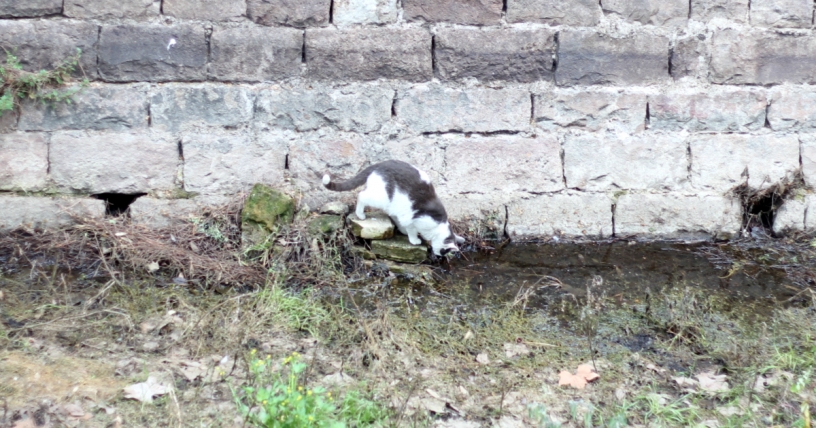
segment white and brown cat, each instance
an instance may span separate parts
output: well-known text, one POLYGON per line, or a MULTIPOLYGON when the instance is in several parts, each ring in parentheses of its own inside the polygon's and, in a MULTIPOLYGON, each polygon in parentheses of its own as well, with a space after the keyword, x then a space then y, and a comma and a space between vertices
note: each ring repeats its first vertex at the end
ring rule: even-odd
POLYGON ((430 178, 426 173, 403 161, 389 160, 369 166, 352 178, 341 182, 333 181, 327 172, 321 180, 327 189, 335 191, 347 191, 355 189, 365 184, 365 189, 359 193, 355 212, 358 218, 365 219, 365 208, 370 207, 382 210, 391 217, 401 233, 405 234, 413 246, 422 244, 421 237, 430 242, 433 253, 438 256, 459 250, 457 244, 463 243, 464 239, 456 235, 451 231, 444 206, 436 194, 430 178))

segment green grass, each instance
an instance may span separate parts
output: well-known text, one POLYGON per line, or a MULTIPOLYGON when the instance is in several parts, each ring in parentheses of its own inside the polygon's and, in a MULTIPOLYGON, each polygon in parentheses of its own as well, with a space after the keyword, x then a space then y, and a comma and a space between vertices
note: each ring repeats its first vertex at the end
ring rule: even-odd
POLYGON ((14 52, 6 51, 6 61, 0 65, 0 117, 7 111, 12 111, 22 99, 31 99, 51 104, 61 102, 70 103, 73 96, 89 84, 87 79, 83 79, 80 85, 69 89, 62 88, 71 80, 72 75, 79 66, 79 60, 82 53, 78 48, 75 54, 65 60, 52 70, 42 70, 35 72, 24 71, 21 62, 14 52))

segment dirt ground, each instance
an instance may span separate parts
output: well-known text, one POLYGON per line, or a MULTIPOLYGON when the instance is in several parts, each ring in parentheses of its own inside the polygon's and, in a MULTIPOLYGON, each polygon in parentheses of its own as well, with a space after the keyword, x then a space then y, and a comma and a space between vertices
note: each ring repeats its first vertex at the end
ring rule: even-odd
POLYGON ((72 426, 243 426, 251 424, 236 404, 252 380, 250 365, 258 355, 279 364, 296 351, 307 365, 305 384, 324 387, 340 398, 354 391, 384 409, 374 420, 345 421, 347 425, 464 427, 469 426, 613 427, 634 426, 808 426, 816 401, 816 299, 812 279, 814 252, 809 237, 694 248, 726 279, 735 275, 757 277, 768 268, 787 275, 789 291, 783 300, 770 291, 767 298, 723 299, 721 294, 693 287, 654 288, 642 294, 628 295, 607 289, 615 273, 580 280, 566 272, 557 277, 537 272, 508 294, 450 273, 478 268, 481 258, 502 251, 503 245, 472 234, 462 262, 438 261, 419 273, 394 274, 382 265, 354 258, 346 232, 314 237, 297 225, 280 231, 264 246, 242 251, 234 209, 204 214, 167 230, 149 231, 122 220, 88 222, 68 230, 47 233, 20 231, 0 236, 0 427, 72 426))

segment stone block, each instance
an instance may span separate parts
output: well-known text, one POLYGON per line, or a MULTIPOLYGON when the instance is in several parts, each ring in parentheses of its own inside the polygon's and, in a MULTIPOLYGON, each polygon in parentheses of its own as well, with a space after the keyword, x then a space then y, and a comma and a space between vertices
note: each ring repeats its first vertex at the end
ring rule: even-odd
POLYGON ((159 16, 161 4, 161 0, 65 0, 64 5, 64 15, 68 17, 80 19, 120 19, 124 18, 139 19, 146 19, 159 16))
POLYGON ((294 198, 272 187, 262 183, 255 183, 252 188, 247 198, 241 211, 242 229, 246 230, 248 226, 259 226, 269 232, 275 232, 278 226, 292 223, 295 217, 296 207, 296 202, 294 198))
POLYGON ((451 193, 504 193, 525 192, 534 193, 558 191, 564 189, 560 151, 562 147, 554 134, 544 134, 534 138, 525 138, 517 136, 460 137, 450 142, 445 150, 446 164, 444 175, 447 181, 447 190, 451 193))
POLYGON ((423 28, 367 28, 323 29, 306 29, 306 57, 308 76, 316 79, 327 80, 369 81, 381 78, 414 81, 430 81, 433 73, 432 66, 431 34, 423 28))
POLYGON ((247 15, 253 21, 260 24, 269 26, 282 25, 296 27, 305 27, 324 26, 328 24, 331 5, 331 0, 247 0, 247 15))
POLYGON ((314 133, 290 135, 288 163, 291 182, 304 193, 304 202, 310 206, 321 206, 324 202, 340 200, 352 204, 356 201, 357 191, 345 192, 337 192, 326 190, 321 181, 323 174, 329 172, 334 179, 344 180, 352 177, 361 171, 363 167, 371 163, 367 155, 367 145, 363 135, 352 133, 346 133, 318 131, 314 133))
POLYGON ((612 236, 612 201, 607 195, 588 193, 558 193, 560 194, 538 195, 508 204, 507 231, 511 236, 524 237, 539 237, 553 235, 562 235, 568 237, 581 237, 596 238, 612 236))
POLYGON ((404 18, 408 21, 443 22, 467 25, 486 25, 499 24, 503 6, 503 0, 402 0, 404 18))
POLYGON ((785 201, 782 206, 777 209, 774 215, 773 228, 773 232, 778 235, 784 235, 789 232, 800 231, 805 230, 806 215, 810 204, 807 199, 811 199, 811 197, 806 198, 803 194, 799 196, 785 201))
POLYGON ((556 88, 551 90, 534 94, 534 120, 539 127, 547 131, 554 131, 560 128, 572 128, 585 129, 590 131, 611 130, 617 130, 632 133, 641 131, 645 129, 647 92, 622 91, 617 89, 556 88))
POLYGON ((712 88, 702 91, 677 90, 649 97, 649 106, 650 116, 649 129, 658 130, 672 130, 739 132, 743 132, 761 129, 765 125, 767 98, 764 91, 751 89, 712 88))
POLYGON ((158 199, 145 196, 136 199, 129 207, 129 212, 131 220, 135 223, 142 224, 155 228, 162 228, 182 224, 189 221, 191 217, 201 210, 201 206, 196 199, 158 199))
POLYGON ((60 14, 63 8, 63 0, 0 0, 0 18, 18 18, 35 17, 60 14))
POLYGON ((698 21, 707 22, 716 19, 726 19, 740 23, 748 23, 749 6, 750 0, 691 0, 691 19, 698 21))
POLYGON ((750 30, 724 29, 715 33, 712 39, 709 78, 711 82, 721 84, 747 84, 768 85, 786 83, 816 83, 816 36, 799 34, 783 34, 757 29, 750 30))
POLYGON ((333 23, 340 26, 344 25, 363 24, 384 24, 397 22, 398 14, 398 9, 397 0, 335 0, 333 6, 333 23))
POLYGON ((751 25, 755 26, 781 28, 811 28, 814 10, 814 3, 810 0, 752 0, 750 4, 750 19, 751 25))
POLYGON ((531 95, 525 90, 513 88, 501 89, 476 88, 458 89, 445 87, 437 84, 420 84, 399 93, 395 107, 396 117, 406 125, 411 131, 423 133, 432 132, 479 132, 518 131, 530 129, 531 95))
POLYGON ((605 0, 601 2, 602 9, 605 14, 617 15, 628 21, 637 22, 645 25, 668 26, 684 26, 688 20, 689 14, 689 0, 605 0))
POLYGON ((246 0, 163 0, 162 5, 162 14, 184 19, 215 21, 227 21, 246 16, 247 12, 247 5, 246 0))
POLYGON ((391 106, 395 91, 390 86, 353 84, 339 88, 304 87, 290 88, 276 87, 259 91, 254 121, 271 127, 301 131, 315 130, 324 127, 333 127, 340 130, 365 133, 377 131, 391 119, 391 106))
POLYGON ((400 235, 393 239, 372 241, 371 246, 371 252, 379 258, 390 260, 402 263, 420 263, 426 259, 427 255, 427 248, 424 244, 414 245, 409 242, 407 237, 400 235))
MULTIPOLYGON (((800 140, 800 151, 802 172, 804 176, 805 183, 811 187, 816 187, 816 134, 802 134, 799 136, 800 140)), ((816 211, 814 211, 813 219, 816 221, 816 211)))
POLYGON ((605 84, 622 86, 636 84, 646 85, 665 82, 668 78, 668 62, 669 40, 664 36, 642 33, 638 33, 622 38, 616 38, 592 31, 570 29, 559 32, 558 65, 556 72, 556 84, 563 86, 605 84))
POLYGON ((493 81, 498 80, 520 82, 530 82, 542 80, 553 81, 553 74, 555 47, 554 32, 548 29, 526 30, 493 29, 485 30, 467 28, 442 28, 436 31, 435 56, 438 78, 452 80, 467 78, 475 78, 481 81, 493 81))
POLYGON ((689 238, 716 237, 726 239, 734 236, 740 231, 742 218, 741 207, 736 199, 719 195, 696 195, 690 196, 674 194, 623 194, 617 201, 615 212, 615 236, 625 236, 634 235, 656 237, 689 238))
POLYGON ((19 117, 19 112, 16 108, 15 110, 0 112, 0 134, 13 132, 17 129, 17 125, 19 117))
POLYGON ((704 65, 707 60, 706 55, 706 35, 701 33, 700 34, 680 37, 676 40, 674 48, 671 53, 671 66, 670 70, 671 76, 675 79, 680 79, 684 77, 698 77, 701 72, 706 69, 704 65))
POLYGON ((115 82, 142 81, 154 82, 204 80, 206 76, 208 49, 204 27, 190 24, 169 25, 134 25, 102 26, 99 38, 99 71, 103 80, 115 82))
POLYGON ((21 114, 18 126, 19 130, 30 131, 81 130, 85 129, 102 130, 124 130, 136 128, 146 128, 148 124, 148 109, 147 86, 142 84, 132 85, 116 85, 96 84, 82 89, 73 96, 70 103, 63 102, 52 104, 48 104, 32 101, 24 101, 21 105, 21 114))
POLYGON ((18 228, 34 229, 38 230, 59 228, 72 225, 84 218, 102 218, 105 214, 104 202, 98 199, 61 197, 57 198, 24 196, 0 195, 0 231, 9 231, 18 228))
POLYGON ((78 131, 61 131, 52 134, 49 155, 51 176, 59 190, 78 193, 122 193, 129 194, 168 191, 175 189, 179 162, 178 142, 167 135, 115 133, 94 134, 78 131))
POLYGON ((281 80, 301 74, 303 35, 302 30, 278 27, 274 28, 253 26, 238 28, 216 28, 211 36, 210 44, 211 48, 209 71, 210 78, 215 80, 253 82, 281 80))
POLYGON ((251 139, 248 135, 227 133, 190 134, 183 137, 182 142, 184 157, 183 173, 185 190, 206 195, 232 195, 238 192, 247 190, 255 183, 264 183, 275 186, 282 183, 286 157, 286 147, 287 141, 273 134, 265 134, 256 139, 251 139))
POLYGON ((799 142, 796 136, 778 136, 770 134, 758 135, 718 134, 706 134, 690 136, 691 164, 691 178, 694 188, 723 193, 743 183, 755 189, 766 188, 778 182, 799 168, 799 142))
POLYGON ((11 133, 7 134, 0 134, 0 190, 6 191, 11 190, 34 191, 43 190, 47 183, 48 173, 48 142, 46 134, 30 133, 11 133))
POLYGON ((330 234, 333 232, 343 229, 343 221, 341 216, 337 215, 319 215, 310 219, 307 224, 307 230, 311 235, 330 234))
POLYGON ((685 136, 677 133, 670 134, 642 133, 631 136, 625 136, 614 134, 598 133, 600 134, 568 134, 564 143, 564 172, 567 187, 590 191, 614 191, 621 189, 674 190, 685 188, 688 182, 687 146, 685 136))
POLYGON ((511 23, 526 22, 536 22, 554 25, 593 26, 600 22, 602 12, 598 2, 593 0, 578 0, 567 2, 556 0, 507 0, 507 21, 511 23))
POLYGON ((4 49, 15 54, 26 71, 50 70, 62 64, 67 60, 77 54, 77 49, 82 50, 79 62, 80 67, 76 69, 75 76, 96 77, 96 68, 97 59, 96 55, 98 28, 93 23, 53 20, 2 20, 0 24, 0 52, 4 49))
POLYGON ((772 89, 769 94, 771 101, 768 111, 768 121, 772 129, 776 131, 783 130, 797 131, 802 130, 811 130, 816 129, 816 108, 816 92, 809 88, 795 87, 778 87, 772 89))
POLYGON ((150 97, 150 107, 152 126, 159 129, 172 131, 199 126, 235 127, 248 123, 252 117, 255 94, 245 87, 236 86, 202 85, 186 85, 171 84, 158 88, 150 97))
POLYGON ((366 239, 381 240, 392 238, 394 235, 395 228, 394 224, 387 214, 379 211, 366 213, 365 219, 361 219, 353 212, 347 217, 347 221, 351 227, 352 234, 357 237, 366 239))

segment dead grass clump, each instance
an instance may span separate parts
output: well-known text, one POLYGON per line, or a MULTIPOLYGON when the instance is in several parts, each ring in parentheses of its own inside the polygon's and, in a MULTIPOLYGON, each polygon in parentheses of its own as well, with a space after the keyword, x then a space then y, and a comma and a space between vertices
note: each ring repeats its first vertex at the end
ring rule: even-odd
POLYGON ((749 231, 755 227, 763 228, 769 232, 773 230, 774 215, 784 202, 794 196, 795 192, 806 187, 801 169, 789 174, 780 181, 764 188, 754 188, 749 186, 747 182, 740 185, 731 190, 731 194, 740 200, 743 213, 743 230, 749 231))

